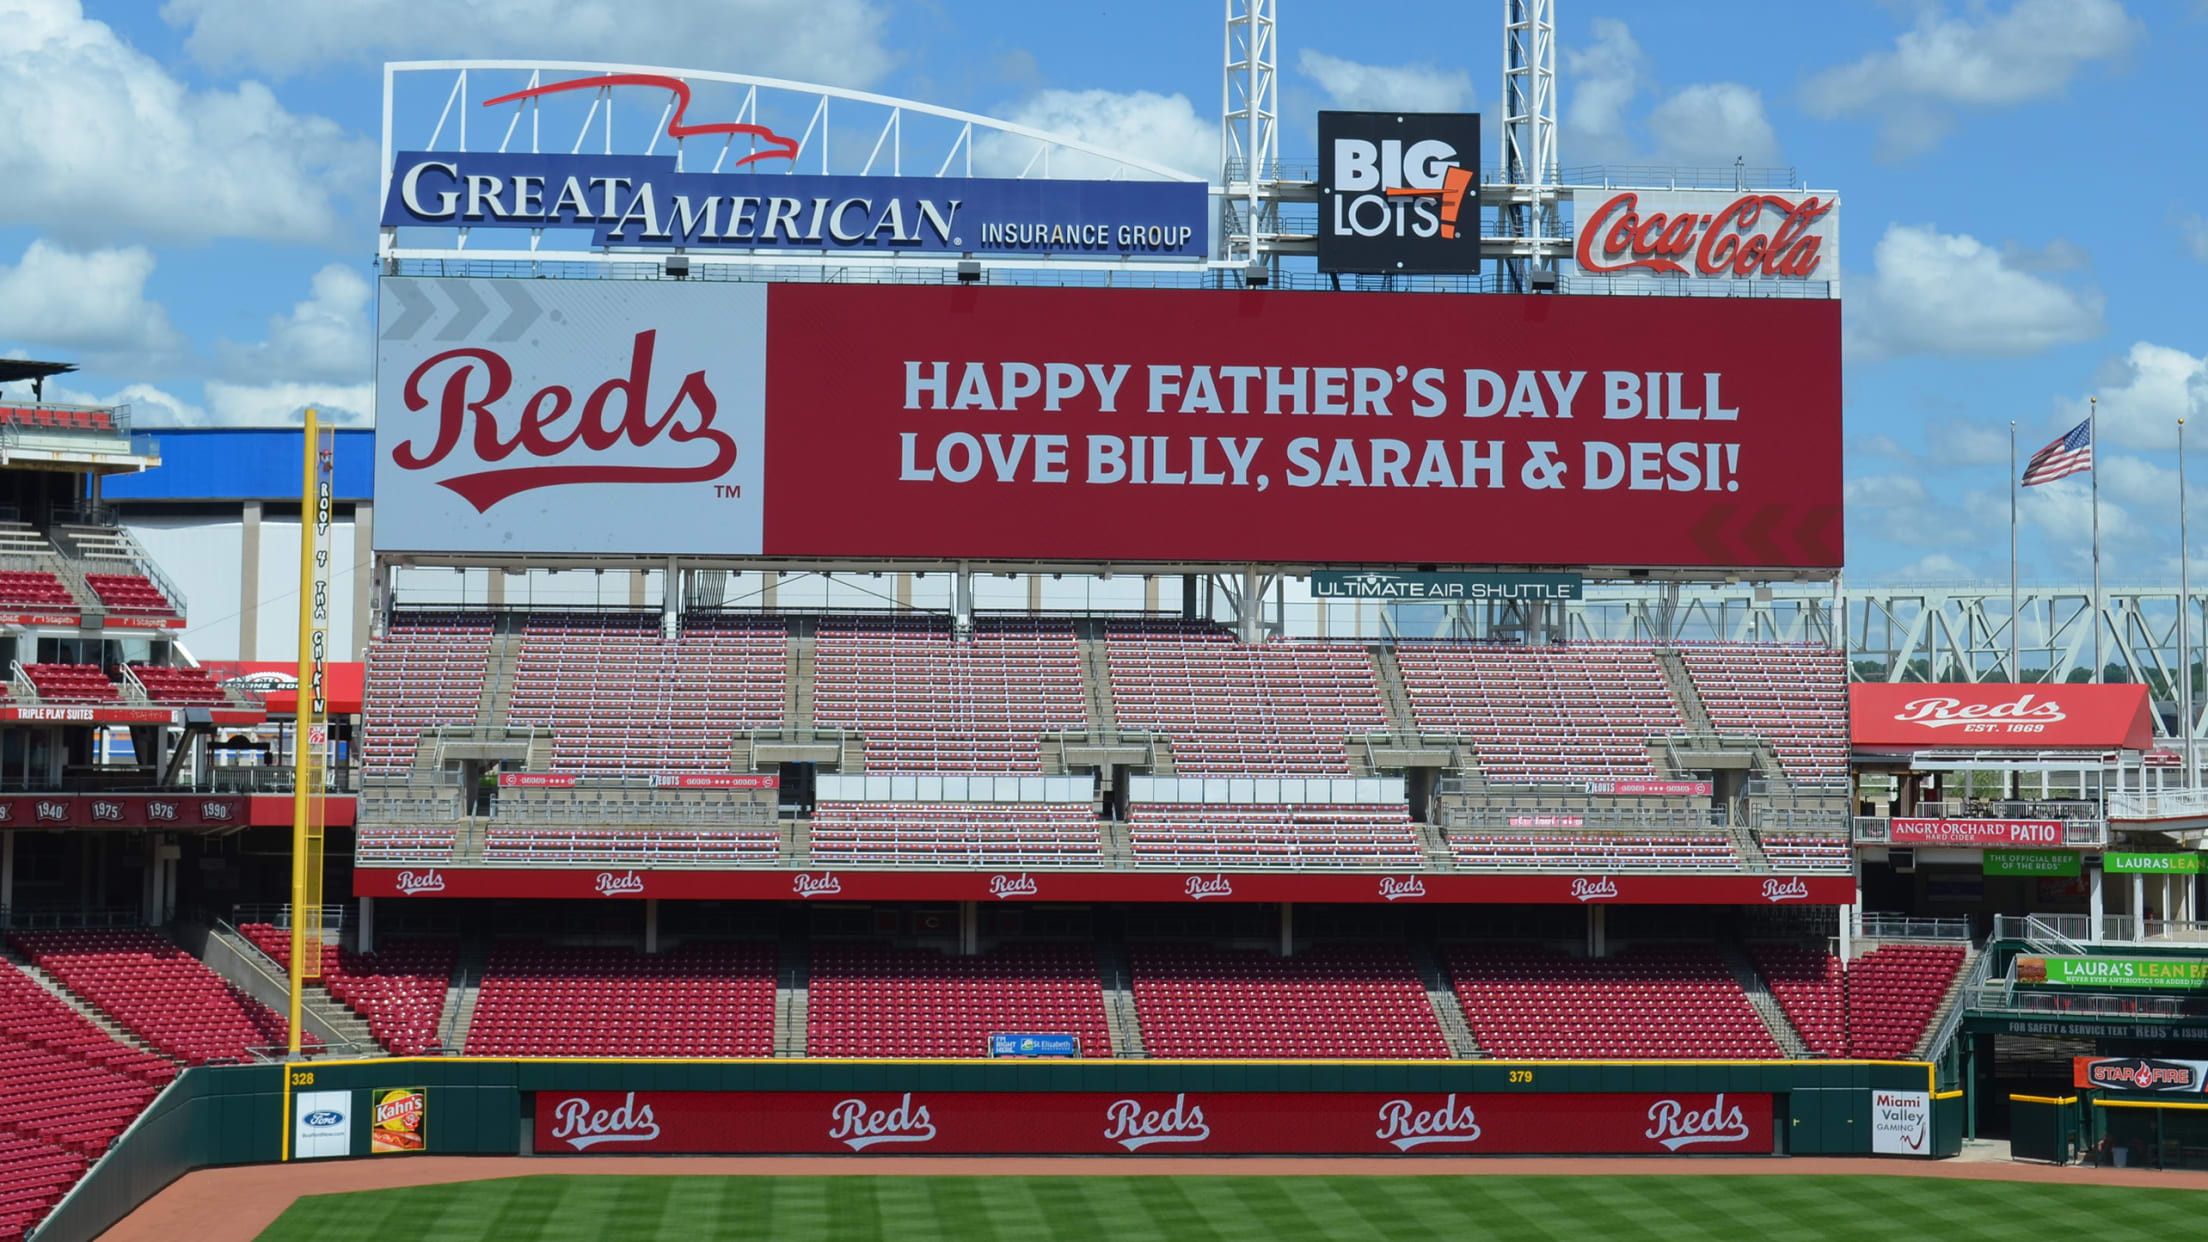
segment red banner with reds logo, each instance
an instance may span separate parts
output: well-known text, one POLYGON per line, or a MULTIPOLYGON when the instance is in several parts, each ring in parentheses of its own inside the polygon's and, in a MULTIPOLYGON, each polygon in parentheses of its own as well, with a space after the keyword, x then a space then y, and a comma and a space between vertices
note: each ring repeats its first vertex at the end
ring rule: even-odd
POLYGON ((1515 874, 1239 873, 879 870, 509 869, 473 867, 355 868, 353 892, 364 897, 582 898, 609 897, 691 900, 1197 902, 1274 902, 1383 903, 1839 905, 1855 899, 1849 875, 1515 874))
POLYGON ((378 551, 1084 560, 1131 564, 1198 561, 1832 568, 1842 565, 1840 303, 1827 299, 1628 298, 1214 290, 572 281, 536 282, 396 277, 380 281, 376 489, 378 551), (521 340, 464 311, 452 321, 471 344, 425 326, 460 308, 515 298, 521 340))
POLYGON ((538 1153, 823 1154, 1515 1154, 1772 1154, 1774 1145, 1772 1096, 1765 1094, 1595 1094, 1477 1095, 1465 1093, 924 1093, 888 1090, 863 1092, 537 1092, 534 1147, 538 1153))
POLYGON ((1956 684, 1858 683, 1850 686, 1851 734, 1855 746, 1885 748, 2149 749, 2153 743, 2147 688, 2142 685, 2077 684, 2025 685, 2002 683, 1956 684))

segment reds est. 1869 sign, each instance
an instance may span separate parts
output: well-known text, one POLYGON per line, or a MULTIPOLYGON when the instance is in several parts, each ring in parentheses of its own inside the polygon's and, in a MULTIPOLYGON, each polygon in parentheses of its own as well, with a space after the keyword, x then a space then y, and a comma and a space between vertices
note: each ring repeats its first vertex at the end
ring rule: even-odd
POLYGON ((1841 564, 1839 304, 1832 300, 1594 299, 1442 295, 385 277, 381 282, 377 408, 378 551, 1208 561, 1294 561, 1830 568, 1841 564))

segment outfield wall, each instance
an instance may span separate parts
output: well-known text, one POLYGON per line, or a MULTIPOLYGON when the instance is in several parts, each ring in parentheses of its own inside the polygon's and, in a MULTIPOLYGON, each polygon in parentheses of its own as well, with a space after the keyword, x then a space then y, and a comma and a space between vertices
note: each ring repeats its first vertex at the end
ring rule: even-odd
POLYGON ((419 1151, 443 1155, 682 1153, 1018 1154, 1594 1154, 1954 1154, 1960 1149, 1960 1093, 1934 1098, 1933 1066, 1917 1062, 958 1061, 505 1059, 444 1057, 195 1068, 182 1073, 36 1233, 37 1242, 85 1242, 192 1168, 297 1159, 298 1149, 371 1159, 375 1102, 397 1088, 421 1092, 419 1151), (1911 1147, 1873 1138, 1896 1096, 1930 1101, 1930 1119, 1911 1147))

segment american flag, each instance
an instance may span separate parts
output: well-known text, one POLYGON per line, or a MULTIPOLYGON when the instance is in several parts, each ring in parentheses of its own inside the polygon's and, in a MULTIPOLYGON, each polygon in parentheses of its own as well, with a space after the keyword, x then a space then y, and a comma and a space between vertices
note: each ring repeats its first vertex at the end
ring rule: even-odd
POLYGON ((2090 470, 2092 466, 2091 419, 2081 423, 2036 453, 2027 463, 2022 479, 2025 486, 2042 484, 2090 470))

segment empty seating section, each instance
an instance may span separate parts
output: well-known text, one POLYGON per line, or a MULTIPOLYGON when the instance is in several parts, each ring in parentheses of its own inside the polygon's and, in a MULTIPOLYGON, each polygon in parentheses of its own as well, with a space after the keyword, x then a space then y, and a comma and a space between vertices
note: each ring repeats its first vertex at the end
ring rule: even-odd
POLYGON ((177 610, 156 584, 143 575, 128 573, 94 573, 84 576, 108 613, 115 614, 164 617, 177 615, 177 610))
POLYGON ((0 422, 33 429, 48 430, 111 432, 117 430, 113 410, 44 405, 28 406, 0 405, 0 422))
POLYGON ((1170 738, 1175 776, 1349 775, 1348 735, 1388 733, 1389 724, 1371 658, 1361 646, 1287 640, 1249 645, 1217 626, 1192 622, 1117 623, 1108 629, 1107 652, 1116 722, 1121 732, 1156 732, 1170 738))
POLYGON ((18 1238, 45 1216, 112 1140, 146 1107, 175 1072, 173 1063, 120 1044, 13 966, 0 964, 0 1239, 18 1238))
POLYGON ((959 638, 945 619, 901 618, 828 618, 820 624, 815 649, 815 720, 817 727, 855 730, 864 736, 866 769, 870 772, 1022 774, 1042 772, 1038 733, 1085 731, 1087 719, 1080 646, 1070 622, 1022 618, 978 619, 966 638, 959 638))
POLYGON ((1757 831, 1756 838, 1759 846, 1774 867, 1781 870, 1848 870, 1852 863, 1852 847, 1848 837, 1840 834, 1818 834, 1757 831))
MULTIPOLYGON (((435 1043, 457 952, 457 941, 449 937, 393 938, 382 939, 373 953, 363 954, 326 944, 322 946, 321 984, 327 991, 366 1020, 373 1038, 395 1055, 419 1055, 435 1043)), ((238 930, 288 972, 290 957, 290 930, 259 923, 240 924, 238 930)))
POLYGON ((687 829, 514 827, 493 823, 485 830, 483 861, 532 864, 586 864, 655 865, 693 863, 774 863, 780 858, 780 836, 776 829, 699 828, 687 829))
POLYGON ((717 614, 688 614, 674 639, 664 637, 658 612, 543 613, 526 618, 514 675, 508 724, 549 728, 555 736, 551 768, 593 778, 728 771, 736 731, 779 727, 783 716, 786 674, 786 628, 778 619, 717 614))
POLYGON ((807 1009, 806 1053, 815 1056, 976 1057, 986 1055, 987 1039, 993 1033, 1070 1033, 1079 1038, 1083 1057, 1112 1056, 1095 946, 1089 942, 1007 944, 974 956, 954 956, 932 949, 830 941, 813 945, 807 1009))
POLYGON ((24 664, 22 669, 42 700, 53 702, 106 702, 120 699, 120 691, 99 665, 55 664, 24 664))
POLYGON ((377 826, 363 823, 356 831, 355 863, 372 866, 421 862, 434 863, 449 862, 457 839, 456 829, 451 827, 410 826, 404 827, 377 826))
POLYGON ((1857 959, 1849 966, 1847 986, 1849 1048, 1852 1056, 1876 1059, 1909 1056, 1930 1023, 1965 957, 1963 948, 1920 944, 1887 944, 1857 959))
POLYGON ((815 804, 810 831, 811 860, 817 865, 927 865, 1010 866, 1097 865, 1102 859, 1102 830, 1094 809, 1086 803, 931 803, 822 801, 815 804))
POLYGON ((239 991, 185 951, 151 931, 96 931, 12 932, 9 942, 62 984, 166 1054, 197 1065, 215 1059, 244 1059, 249 1048, 281 1047, 287 1041, 284 1018, 239 991))
POLYGON ((400 612, 393 615, 383 636, 371 642, 367 663, 363 710, 362 770, 366 776, 401 775, 411 768, 420 734, 435 727, 473 724, 479 708, 494 620, 488 612, 400 612))
POLYGON ((1836 955, 1795 944, 1754 942, 1748 946, 1752 958, 1774 999, 1812 1052, 1827 1056, 1847 1056, 1847 1046, 1842 1019, 1841 965, 1836 955))
POLYGON ((1586 958, 1535 945, 1454 947, 1445 953, 1447 965, 1476 1041, 1492 1056, 1508 1058, 1777 1058, 1781 1053, 1718 951, 1710 945, 1634 945, 1608 958, 1586 958))
POLYGON ((1223 949, 1194 944, 1136 942, 1128 948, 1131 982, 1146 1053, 1152 1057, 1217 1058, 1447 1058, 1449 1048, 1406 950, 1398 945, 1313 945, 1286 959, 1266 950, 1223 949))
POLYGON ((1837 958, 1823 950, 1789 943, 1758 943, 1750 946, 1756 965, 1787 1016, 1813 1050, 1830 1055, 1877 1059, 1903 1058, 1913 1054, 1966 957, 1961 947, 1888 943, 1856 959, 1844 974, 1837 958))
POLYGON ((131 672, 145 689, 150 701, 160 704, 184 706, 227 706, 230 700, 223 686, 205 669, 191 666, 175 667, 137 664, 130 666, 131 672))
POLYGON ((1201 868, 1366 866, 1402 869, 1420 867, 1423 853, 1405 805, 1268 804, 1264 805, 1142 803, 1129 806, 1128 839, 1137 864, 1201 868))
POLYGON ((1682 716, 1650 648, 1639 645, 1592 644, 1544 648, 1505 647, 1442 643, 1401 643, 1395 651, 1417 727, 1426 733, 1472 737, 1480 766, 1490 783, 1582 782, 1591 779, 1654 776, 1646 745, 1649 737, 1682 730, 1682 716))
POLYGON ((650 956, 629 948, 556 946, 537 941, 499 940, 491 945, 466 1048, 468 1054, 500 1056, 578 1055, 660 1057, 766 1057, 772 1053, 775 1015, 775 945, 765 941, 688 941, 650 956))
POLYGON ((1847 668, 1843 655, 1823 647, 1725 644, 1705 646, 1683 645, 1678 650, 1714 726, 1722 732, 1768 738, 1788 776, 1797 781, 1833 782, 1844 778, 1849 754, 1847 668))
POLYGON ((1732 842, 1723 835, 1676 835, 1654 836, 1582 832, 1522 834, 1452 833, 1448 841, 1458 866, 1473 868, 1516 869, 1657 870, 1741 870, 1743 865, 1732 842))
POLYGON ((65 585, 56 575, 46 571, 24 570, 0 570, 0 607, 25 609, 77 611, 78 604, 65 585))

